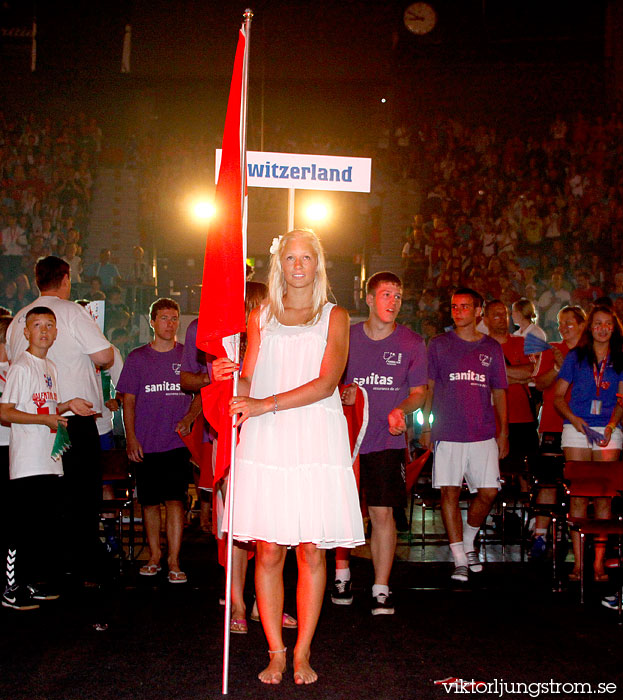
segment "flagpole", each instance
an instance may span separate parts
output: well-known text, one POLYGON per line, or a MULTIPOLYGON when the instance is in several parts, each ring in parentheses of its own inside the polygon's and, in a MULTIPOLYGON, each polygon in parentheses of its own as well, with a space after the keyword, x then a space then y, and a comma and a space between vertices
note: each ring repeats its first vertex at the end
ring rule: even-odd
MULTIPOLYGON (((237 439, 236 414, 232 419, 231 449, 229 479, 227 494, 228 499, 227 550, 224 631, 222 694, 228 695, 228 685, 231 629, 230 630, 233 551, 233 530, 235 467, 235 454, 237 439)), ((244 13, 245 50, 244 54, 241 95, 240 143, 241 147, 241 197, 240 202, 243 226, 243 269, 246 269, 246 149, 248 88, 248 73, 250 30, 253 13, 251 9, 247 8, 244 13)), ((240 334, 236 333, 234 341, 235 347, 235 362, 239 365, 240 357, 240 334)), ((233 396, 237 395, 238 389, 239 370, 233 373, 233 396)))

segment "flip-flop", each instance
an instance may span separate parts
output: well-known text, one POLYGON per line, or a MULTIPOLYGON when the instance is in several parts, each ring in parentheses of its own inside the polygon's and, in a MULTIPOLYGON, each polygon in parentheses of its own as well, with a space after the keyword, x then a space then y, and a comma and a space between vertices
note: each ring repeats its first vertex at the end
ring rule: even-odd
POLYGON ((609 580, 609 576, 607 573, 603 572, 604 573, 594 573, 594 581, 597 582, 608 582, 609 580))
POLYGON ((232 618, 230 622, 230 632, 238 634, 248 634, 248 629, 247 622, 245 618, 238 619, 232 618))
MULTIPOLYGON (((282 616, 282 628, 295 629, 299 626, 297 620, 290 615, 284 612, 282 616)), ((260 622, 259 612, 256 612, 255 605, 250 615, 250 619, 256 622, 260 622)))
POLYGON ((154 576, 158 574, 162 569, 161 565, 155 564, 148 564, 143 566, 139 570, 139 575, 144 576, 154 576))
POLYGON ((297 620, 287 613, 283 613, 282 620, 282 624, 283 628, 295 629, 299 626, 297 620))
POLYGON ((182 571, 169 571, 168 575, 168 579, 169 583, 187 583, 187 578, 186 574, 182 571))
POLYGON ((580 574, 581 573, 572 571, 573 572, 570 572, 568 576, 568 580, 572 582, 579 582, 580 580, 580 574))

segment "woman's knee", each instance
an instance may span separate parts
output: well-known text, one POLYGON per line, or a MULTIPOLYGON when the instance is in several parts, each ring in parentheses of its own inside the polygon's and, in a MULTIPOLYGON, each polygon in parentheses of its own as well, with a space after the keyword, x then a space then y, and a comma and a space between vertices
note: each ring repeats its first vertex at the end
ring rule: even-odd
POLYGON ((315 545, 311 543, 301 543, 297 549, 297 560, 300 566, 304 566, 311 570, 316 570, 325 567, 326 561, 326 552, 315 545))
POLYGON ((265 568, 269 568, 282 567, 285 559, 286 549, 284 546, 273 543, 257 541, 257 553, 256 554, 257 560, 257 564, 265 568))

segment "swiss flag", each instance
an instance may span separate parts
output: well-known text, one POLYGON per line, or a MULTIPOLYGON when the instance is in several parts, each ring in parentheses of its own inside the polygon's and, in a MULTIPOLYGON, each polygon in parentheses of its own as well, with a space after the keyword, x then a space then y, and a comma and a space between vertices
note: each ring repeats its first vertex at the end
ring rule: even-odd
POLYGON ((222 156, 215 196, 215 214, 209 224, 207 236, 197 336, 197 348, 215 355, 209 342, 245 331, 245 309, 244 304, 245 282, 245 265, 243 233, 243 195, 246 191, 246 173, 243 181, 242 169, 244 152, 243 137, 241 132, 243 73, 246 44, 245 32, 240 29, 227 110, 222 147, 222 156))

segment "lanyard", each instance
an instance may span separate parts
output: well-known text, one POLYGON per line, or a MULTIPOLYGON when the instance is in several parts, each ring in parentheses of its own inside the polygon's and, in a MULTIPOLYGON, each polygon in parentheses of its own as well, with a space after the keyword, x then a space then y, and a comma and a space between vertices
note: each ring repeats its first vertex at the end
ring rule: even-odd
POLYGON ((602 362, 600 366, 599 374, 597 374, 597 368, 595 364, 593 366, 593 374, 596 387, 596 396, 599 397, 601 385, 605 370, 609 357, 609 352, 602 362))

